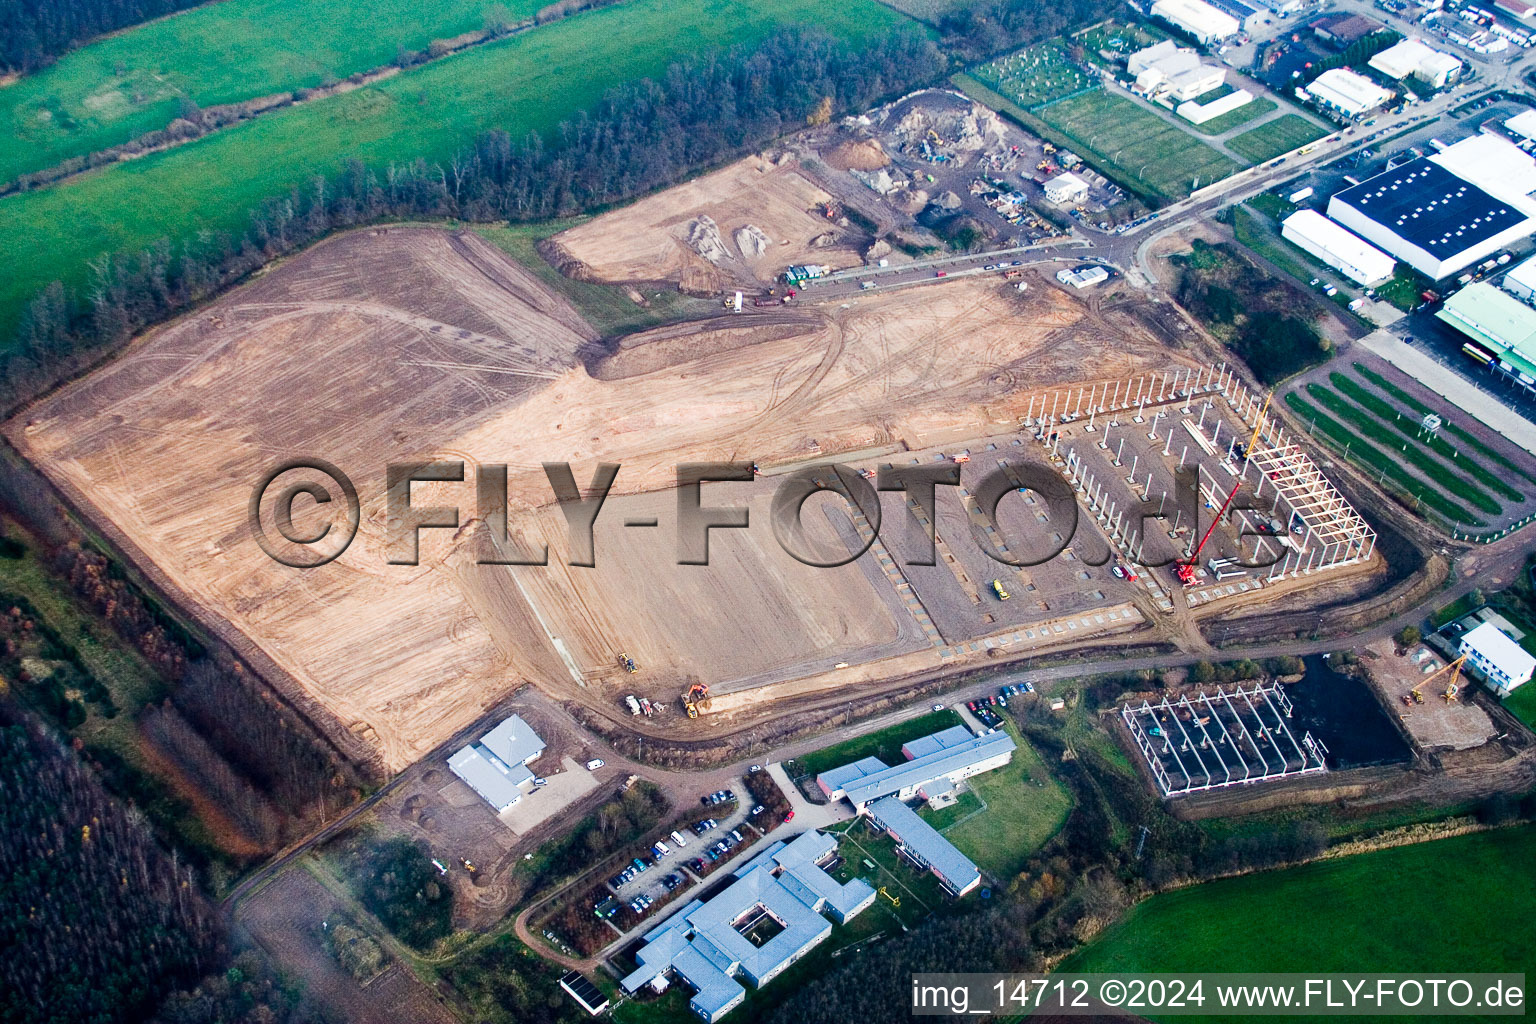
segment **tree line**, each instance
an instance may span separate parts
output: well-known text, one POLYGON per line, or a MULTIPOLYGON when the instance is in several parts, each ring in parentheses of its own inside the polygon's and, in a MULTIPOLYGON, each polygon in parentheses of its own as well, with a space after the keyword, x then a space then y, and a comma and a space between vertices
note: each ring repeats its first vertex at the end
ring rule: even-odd
POLYGON ((542 221, 600 208, 670 185, 703 168, 738 156, 806 123, 820 108, 861 109, 939 77, 947 61, 927 35, 905 26, 857 47, 815 28, 789 27, 757 45, 701 54, 674 64, 661 76, 614 87, 592 109, 569 118, 548 134, 513 138, 507 131, 488 131, 445 162, 417 161, 375 169, 351 159, 332 176, 319 175, 254 209, 244 234, 205 232, 174 245, 166 239, 140 251, 104 256, 92 262, 87 285, 79 294, 54 282, 37 295, 23 313, 12 350, 0 362, 0 375, 12 401, 36 393, 141 330, 203 300, 278 256, 293 252, 335 229, 391 218, 456 218, 474 221, 542 221))
POLYGON ((0 700, 0 944, 7 952, 0 960, 0 1019, 17 1024, 105 1024, 144 1018, 173 984, 193 982, 214 963, 224 941, 216 912, 203 896, 189 864, 161 847, 143 818, 109 796, 94 773, 48 729, 9 700, 0 700))
POLYGON ((47 66, 70 49, 103 34, 150 20, 197 5, 204 0, 4 0, 0 5, 0 72, 28 73, 47 66))

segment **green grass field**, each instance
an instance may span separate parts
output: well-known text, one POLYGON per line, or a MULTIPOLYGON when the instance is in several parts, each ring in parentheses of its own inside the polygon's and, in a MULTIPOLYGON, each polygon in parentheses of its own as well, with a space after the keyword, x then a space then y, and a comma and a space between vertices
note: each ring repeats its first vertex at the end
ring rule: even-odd
POLYGON ((1279 156, 1328 134, 1328 130, 1297 114, 1287 114, 1281 117, 1238 135, 1226 142, 1228 148, 1242 155, 1254 163, 1259 163, 1279 156))
POLYGON ((617 6, 580 14, 530 32, 439 60, 357 91, 276 112, 172 150, 97 171, 53 187, 0 201, 0 246, 11 272, 0 279, 0 339, 10 339, 21 308, 52 279, 78 286, 85 280, 88 261, 106 252, 141 248, 160 238, 187 239, 204 229, 243 231, 249 211, 266 198, 283 194, 315 173, 332 173, 350 156, 381 169, 391 161, 447 157, 483 130, 500 127, 516 138, 531 130, 548 130, 564 118, 595 103, 607 89, 624 81, 661 73, 673 60, 710 47, 753 43, 784 23, 809 22, 850 38, 893 27, 903 16, 870 0, 855 0, 829 7, 806 0, 629 0, 617 6))
POLYGON ((1536 731, 1536 686, 1528 683, 1514 691, 1511 695, 1502 702, 1507 709, 1529 727, 1536 731))
POLYGON ((1328 441, 1337 451, 1348 452, 1348 459, 1384 485, 1389 480, 1396 493, 1419 499, 1425 507, 1452 522, 1481 528, 1487 524, 1458 503, 1449 499, 1404 469, 1399 459, 1389 456, 1362 439, 1357 431, 1321 411, 1294 392, 1285 396, 1285 401, 1299 417, 1307 422, 1311 433, 1328 441))
POLYGON ((1307 389, 1308 397, 1350 425, 1361 438, 1369 439, 1389 453, 1393 459, 1400 459, 1417 468, 1435 487, 1449 496, 1468 503, 1493 517, 1502 514, 1502 508, 1496 500, 1476 484, 1456 474, 1446 462, 1432 454, 1424 442, 1403 436, 1368 410, 1335 391, 1318 384, 1308 384, 1307 389))
POLYGON ((1370 412, 1379 420, 1393 427, 1406 438, 1419 441, 1443 460, 1446 468, 1465 473, 1486 487, 1512 502, 1519 503, 1524 502, 1524 496, 1469 455, 1437 435, 1421 437, 1419 418, 1404 415, 1368 389, 1341 373, 1332 372, 1329 381, 1341 394, 1370 412))
MULTIPOLYGON (((376 4, 353 0, 318 5, 296 0, 229 0, 199 7, 97 41, 63 57, 57 64, 0 91, 0 126, 9 142, 0 148, 0 182, 54 165, 68 158, 104 149, 163 127, 178 114, 180 97, 186 96, 202 107, 245 101, 270 94, 318 86, 328 77, 339 79, 392 62, 400 47, 417 52, 432 42, 481 28, 493 0, 422 0, 409 4, 376 4)), ((505 0, 500 4, 513 21, 530 17, 544 0, 505 0)))
POLYGON ((1077 152, 1129 187, 1149 190, 1170 198, 1183 198, 1195 189, 1226 177, 1241 168, 1237 163, 1125 97, 1100 90, 1044 105, 1036 111, 1036 115, 1075 141, 1077 152))
POLYGON ((1277 108, 1277 104, 1268 98, 1258 97, 1246 104, 1201 124, 1191 126, 1197 131, 1208 136, 1220 135, 1239 126, 1271 112, 1277 108))
MULTIPOLYGON (((1532 483, 1536 485, 1536 475, 1522 468, 1456 424, 1448 421, 1441 428, 1490 461, 1532 483)), ((1422 416, 1434 410, 1362 363, 1357 362, 1352 365, 1355 372, 1385 394, 1422 416)))
POLYGON ((947 709, 927 713, 871 733, 820 749, 796 759, 791 776, 813 775, 870 756, 878 757, 888 765, 894 765, 902 761, 901 748, 906 742, 962 723, 956 711, 947 709))
POLYGON ((1210 882, 1158 896, 1137 906, 1119 923, 1061 966, 1061 972, 1394 972, 1458 970, 1496 972, 1529 972, 1536 968, 1529 937, 1536 908, 1536 876, 1529 869, 1536 852, 1536 827, 1529 826, 1417 844, 1287 869, 1210 882))
POLYGON ((944 836, 984 871, 1004 885, 1023 868, 1029 857, 1059 830, 1072 807, 1072 797, 1049 772, 1037 751, 1009 723, 1006 727, 1019 745, 1011 762, 1001 768, 970 778, 966 783, 987 809, 945 829, 944 836))

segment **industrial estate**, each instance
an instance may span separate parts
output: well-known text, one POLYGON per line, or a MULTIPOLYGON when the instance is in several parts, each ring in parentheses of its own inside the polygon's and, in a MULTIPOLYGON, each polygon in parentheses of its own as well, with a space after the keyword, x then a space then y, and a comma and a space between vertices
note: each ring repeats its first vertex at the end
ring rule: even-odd
POLYGON ((180 0, 138 13, 54 0, 9 11, 0 51, 0 251, 10 272, 0 288, 0 730, 7 825, 0 866, 12 952, 0 969, 0 1019, 120 1022, 874 1022, 908 1015, 920 973, 1446 971, 1523 977, 1536 876, 1536 6, 1459 0, 879 0, 467 4, 420 0, 396 10, 180 0))

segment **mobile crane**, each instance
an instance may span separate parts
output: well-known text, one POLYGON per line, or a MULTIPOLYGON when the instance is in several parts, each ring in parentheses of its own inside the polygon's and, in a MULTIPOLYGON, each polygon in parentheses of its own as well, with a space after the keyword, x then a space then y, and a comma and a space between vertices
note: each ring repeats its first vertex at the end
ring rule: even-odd
MULTIPOLYGON (((1193 586, 1198 582, 1197 571, 1198 561, 1202 550, 1234 499, 1242 483, 1242 478, 1240 474, 1204 535, 1189 557, 1176 565, 1175 571, 1180 583, 1186 586, 1193 586)), ((1241 451, 1245 464, 1256 443, 1263 419, 1272 397, 1271 393, 1256 419, 1253 431, 1247 446, 1241 451)), ((1196 485, 1198 495, 1198 479, 1196 485)))
POLYGON ((1421 682, 1410 691, 1410 698, 1416 703, 1423 704, 1422 688, 1444 673, 1450 672, 1450 679, 1441 696, 1449 703, 1457 702, 1460 688, 1459 683, 1460 670, 1467 657, 1464 654, 1435 672, 1421 682))

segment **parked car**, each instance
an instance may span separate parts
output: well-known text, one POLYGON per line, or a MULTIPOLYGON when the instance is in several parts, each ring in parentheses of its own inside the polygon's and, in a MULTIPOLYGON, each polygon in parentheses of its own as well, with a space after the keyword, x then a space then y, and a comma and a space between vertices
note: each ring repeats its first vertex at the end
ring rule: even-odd
POLYGON ((593 759, 586 762, 586 768, 590 771, 595 771, 605 766, 605 762, 601 759, 593 759))
POLYGON ((942 710, 945 708, 945 704, 940 703, 933 704, 931 709, 934 713, 942 710))

